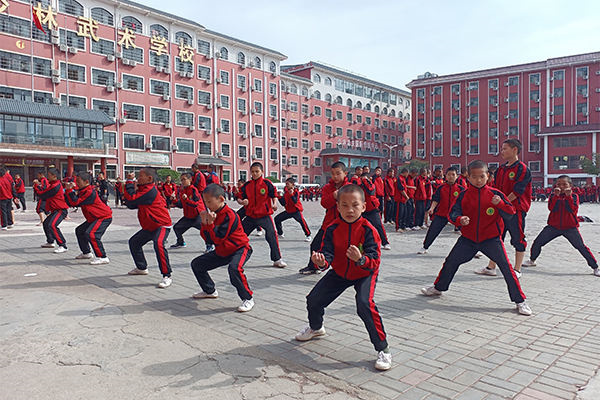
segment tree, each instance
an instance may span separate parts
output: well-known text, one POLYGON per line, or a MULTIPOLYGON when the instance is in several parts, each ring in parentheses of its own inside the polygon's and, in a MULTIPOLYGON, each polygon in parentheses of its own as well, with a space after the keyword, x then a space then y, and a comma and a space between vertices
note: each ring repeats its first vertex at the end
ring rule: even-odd
POLYGON ((167 176, 171 176, 173 182, 177 184, 180 184, 180 173, 176 171, 166 168, 162 168, 164 169, 159 169, 157 170, 157 174, 159 178, 161 181, 165 181, 167 176))
POLYGON ((418 170, 422 168, 429 168, 429 163, 425 161, 422 161, 417 159, 413 159, 408 162, 408 163, 401 166, 402 167, 408 168, 409 170, 415 168, 418 170))
POLYGON ((271 176, 267 176, 266 179, 269 180, 273 183, 280 183, 280 180, 275 177, 271 176))
POLYGON ((600 153, 593 153, 591 160, 585 157, 581 160, 581 167, 584 172, 591 175, 600 176, 600 153))

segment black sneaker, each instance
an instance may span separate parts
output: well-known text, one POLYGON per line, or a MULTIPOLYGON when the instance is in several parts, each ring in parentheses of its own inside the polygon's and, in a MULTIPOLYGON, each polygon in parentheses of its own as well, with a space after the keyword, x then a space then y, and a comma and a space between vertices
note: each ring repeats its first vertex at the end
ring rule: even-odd
POLYGON ((309 266, 306 267, 301 269, 300 268, 299 273, 302 274, 306 275, 313 274, 319 274, 321 271, 313 267, 309 266))
POLYGON ((175 249, 182 248, 186 247, 186 243, 179 244, 177 243, 172 245, 171 244, 170 249, 175 249))

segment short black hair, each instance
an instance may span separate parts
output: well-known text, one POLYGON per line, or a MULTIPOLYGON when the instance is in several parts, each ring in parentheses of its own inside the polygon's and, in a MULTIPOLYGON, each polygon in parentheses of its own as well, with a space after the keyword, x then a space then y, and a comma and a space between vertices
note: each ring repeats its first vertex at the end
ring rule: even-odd
POLYGON ((390 168, 387 170, 387 174, 388 173, 392 171, 396 172, 395 171, 395 169, 394 168, 390 168))
POLYGON ((0 166, 0 176, 4 176, 5 175, 7 171, 5 167, 4 166, 0 166))
POLYGON ((294 178, 290 177, 291 178, 287 178, 285 182, 289 182, 290 183, 295 184, 296 182, 294 178))
POLYGON ((420 174, 425 173, 423 172, 427 172, 427 168, 420 168, 419 173, 420 174))
POLYGON ((79 171, 76 176, 80 178, 81 180, 89 183, 91 180, 92 179, 90 173, 85 171, 79 171))
POLYGON ((486 172, 488 171, 488 167, 487 164, 480 160, 475 160, 468 164, 467 171, 470 176, 471 171, 475 169, 484 169, 485 173, 486 172))
POLYGON ((565 174, 564 174, 562 175, 561 175, 556 178, 556 182, 561 179, 567 179, 567 181, 568 181, 570 185, 572 185, 572 181, 571 177, 565 174))
POLYGON ((451 172, 449 171, 453 171, 458 174, 458 170, 455 166, 451 166, 446 169, 446 173, 451 172))
POLYGON ((332 163, 331 169, 340 169, 345 172, 346 172, 346 166, 343 162, 339 161, 332 163))
POLYGON ((360 169, 362 170, 364 168, 361 166, 356 166, 355 168, 355 172, 356 171, 360 169))
POLYGON ((370 166, 368 165, 363 165, 363 169, 366 168, 370 169, 370 166))
POLYGON ((225 195, 225 191, 220 185, 216 184, 212 183, 214 184, 210 184, 204 189, 203 194, 204 195, 210 196, 216 198, 223 197, 224 199, 225 195))
POLYGON ((147 166, 141 169, 140 172, 142 172, 151 177, 152 177, 153 181, 154 182, 158 182, 159 178, 155 168, 147 166))
POLYGON ((199 167, 200 166, 196 163, 193 163, 191 166, 192 169, 198 169, 199 167))
POLYGON ((265 171, 264 170, 262 163, 258 162, 254 162, 252 163, 250 168, 252 169, 252 168, 256 167, 260 168, 261 171, 265 171))
POLYGON ((379 170, 377 169, 381 170, 383 169, 379 166, 378 165, 375 169, 375 170, 379 170))
POLYGON ((518 149, 518 153, 519 155, 522 149, 522 143, 517 139, 507 139, 503 141, 503 144, 508 144, 512 149, 516 148, 518 149))
POLYGON ((60 176, 58 171, 59 170, 55 168, 52 168, 48 169, 48 174, 51 174, 57 177, 59 177, 60 176))
POLYGON ((401 174, 404 173, 409 172, 408 168, 402 167, 404 168, 401 168, 400 172, 401 174))
POLYGON ((215 169, 215 165, 211 163, 210 165, 209 163, 209 169, 210 167, 213 171, 215 169))
POLYGON ((364 191, 360 186, 353 184, 343 185, 339 190, 338 188, 338 202, 339 200, 343 194, 358 193, 359 193, 363 202, 365 201, 365 195, 364 191))
POLYGON ((442 171, 443 169, 442 167, 438 166, 436 168, 435 166, 434 172, 437 171, 442 171))
POLYGON ((238 183, 244 183, 247 181, 243 178, 239 178, 238 181, 238 183))
POLYGON ((411 167, 409 172, 412 173, 418 173, 418 169, 413 167, 412 169, 411 167))
POLYGON ((191 174, 186 172, 187 173, 182 173, 180 177, 181 178, 192 179, 192 178, 191 174))
POLYGON ((361 178, 365 178, 366 177, 370 178, 370 176, 368 172, 364 172, 361 174, 361 178))

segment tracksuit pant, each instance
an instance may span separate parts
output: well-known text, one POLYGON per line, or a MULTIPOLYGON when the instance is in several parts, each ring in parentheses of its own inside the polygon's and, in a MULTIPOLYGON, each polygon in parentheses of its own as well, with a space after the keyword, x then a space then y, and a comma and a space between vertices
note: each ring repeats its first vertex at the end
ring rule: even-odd
POLYGON ((230 255, 225 257, 217 255, 215 251, 209 252, 195 258, 191 263, 191 267, 198 282, 204 292, 210 294, 215 293, 215 286, 214 282, 207 272, 223 265, 228 265, 228 271, 231 283, 236 289, 239 296, 242 300, 251 300, 253 293, 248 284, 243 268, 245 264, 249 259, 252 253, 252 248, 248 246, 239 249, 230 255))
POLYGON ((355 280, 347 280, 340 276, 331 269, 319 281, 310 292, 307 296, 307 305, 309 325, 314 330, 320 329, 323 325, 323 317, 326 308, 348 288, 353 286, 356 292, 355 296, 358 315, 362 320, 368 332, 370 340, 377 352, 382 351, 388 347, 386 336, 381 317, 373 299, 378 273, 379 272, 375 272, 369 276, 355 280))
POLYGON ((415 203, 415 218, 414 225, 418 227, 424 226, 425 208, 426 204, 426 200, 416 200, 415 203))
POLYGON ((511 236, 510 244, 514 247, 517 252, 525 252, 527 244, 524 232, 525 230, 525 220, 527 213, 521 211, 517 211, 514 217, 504 221, 505 224, 504 231, 502 236, 502 240, 504 240, 507 230, 511 236))
POLYGON ((594 269, 598 268, 598 263, 590 250, 584 243, 578 228, 575 227, 570 229, 560 230, 554 227, 547 225, 538 235, 534 241, 531 248, 531 254, 530 256, 531 260, 536 260, 540 255, 542 247, 559 236, 565 237, 574 248, 576 248, 585 259, 590 267, 594 269))
POLYGON ((281 254, 273 219, 270 215, 258 218, 252 218, 247 216, 243 219, 242 224, 246 235, 250 235, 258 226, 265 230, 265 238, 270 247, 270 256, 272 261, 276 261, 281 259, 281 254))
POLYGON ((297 210, 295 213, 291 213, 284 211, 275 216, 274 221, 276 226, 277 234, 279 235, 283 234, 282 222, 292 218, 299 223, 305 235, 306 236, 310 236, 311 232, 301 212, 297 210))
POLYGON ((308 265, 306 266, 313 268, 313 269, 317 269, 316 265, 313 263, 311 257, 313 252, 321 250, 323 238, 325 232, 324 232, 323 228, 320 228, 316 235, 314 237, 310 245, 310 251, 308 265))
POLYGON ((56 210, 51 212, 46 218, 43 223, 43 228, 47 239, 47 243, 54 243, 55 240, 58 245, 66 248, 66 241, 61 231, 58 226, 68 215, 68 211, 65 209, 61 210, 56 210))
POLYGON ((25 196, 25 193, 17 193, 17 198, 19 201, 20 206, 23 211, 26 211, 27 208, 25 196))
POLYGON ((123 194, 117 190, 115 192, 115 204, 116 206, 123 205, 123 194))
POLYGON ((0 215, 1 225, 3 228, 8 226, 9 225, 13 225, 12 212, 11 199, 4 199, 0 200, 0 215))
POLYGON ((96 257, 101 258, 106 258, 106 253, 104 247, 101 241, 101 238, 112 221, 111 217, 106 219, 101 219, 90 222, 85 222, 76 227, 75 232, 80 250, 84 254, 88 254, 91 252, 90 247, 90 243, 96 257))
POLYGON ((392 200, 388 200, 390 201, 385 201, 384 220, 385 223, 391 222, 395 221, 395 202, 392 200))
POLYGON ((385 229, 382 223, 381 216, 378 209, 374 209, 363 213, 362 216, 370 222, 377 231, 381 239, 382 245, 387 245, 389 243, 385 229))
POLYGON ((143 229, 134 234, 129 240, 129 248, 135 264, 138 269, 143 270, 147 270, 147 262, 143 250, 143 246, 151 240, 154 244, 154 248, 161 273, 164 276, 170 277, 172 272, 166 247, 166 241, 170 232, 170 227, 165 227, 163 226, 153 231, 148 231, 143 229))
POLYGON ((415 226, 415 207, 414 198, 413 200, 412 198, 407 200, 405 204, 405 214, 404 212, 405 220, 405 228, 411 228, 415 226))
POLYGON ((406 220, 405 215, 407 207, 406 208, 406 203, 398 202, 396 202, 395 205, 396 209, 395 218, 395 222, 396 230, 401 229, 406 229, 406 220))
POLYGON ((378 202, 379 200, 379 205, 378 210, 380 214, 380 216, 382 216, 384 212, 384 197, 382 196, 377 196, 378 202))
POLYGON ((173 226, 173 230, 176 236, 177 240, 176 245, 183 245, 185 242, 183 235, 186 231, 193 227, 200 231, 201 227, 201 219, 199 215, 195 219, 183 217, 173 226))
POLYGON ((434 215, 427 232, 423 244, 423 248, 428 249, 443 229, 448 223, 448 219, 437 215, 434 215))
POLYGON ((452 280, 457 271, 459 266, 471 260, 480 251, 486 256, 497 264, 506 282, 511 301, 518 303, 523 302, 526 298, 521 289, 519 281, 516 276, 508 258, 504 245, 500 238, 496 237, 477 243, 461 235, 446 258, 437 278, 434 284, 435 288, 440 291, 447 291, 452 280))

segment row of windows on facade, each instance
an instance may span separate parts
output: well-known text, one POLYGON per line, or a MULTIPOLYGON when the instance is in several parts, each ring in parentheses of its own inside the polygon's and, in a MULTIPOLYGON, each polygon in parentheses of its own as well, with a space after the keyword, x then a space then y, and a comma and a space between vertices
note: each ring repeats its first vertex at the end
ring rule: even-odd
MULTIPOLYGON (((508 130, 504 131, 504 136, 519 136, 519 126, 509 126, 508 130)), ((496 126, 488 129, 488 137, 493 140, 499 139, 499 130, 496 126)), ((466 136, 468 140, 469 139, 476 139, 480 137, 479 133, 479 129, 475 128, 474 129, 470 129, 466 136)), ((451 135, 451 139, 455 141, 460 141, 462 136, 460 130, 452 130, 451 135)), ((530 135, 539 135, 540 126, 538 125, 530 125, 529 130, 530 135)), ((443 140, 443 132, 436 132, 431 136, 431 140, 435 141, 439 141, 443 140)), ((420 132, 417 136, 417 141, 420 143, 425 143, 425 134, 420 132)))
MULTIPOLYGON (((588 74, 589 68, 587 66, 576 68, 576 76, 579 81, 588 79, 588 74)), ((565 77, 565 70, 556 70, 552 72, 550 80, 553 81, 563 81, 565 77)), ((533 86, 540 86, 541 74, 539 73, 529 74, 529 83, 533 86)), ((504 84, 506 87, 519 86, 519 76, 509 77, 504 84)), ((472 81, 467 83, 466 88, 467 91, 472 91, 479 90, 479 81, 472 81)), ((488 88, 492 90, 497 90, 499 86, 499 79, 488 79, 488 88)), ((431 95, 442 95, 442 86, 436 86, 431 89, 431 95)), ((456 95, 460 95, 460 84, 453 84, 451 87, 451 92, 456 95)), ((417 97, 423 99, 425 98, 425 89, 420 87, 417 91, 417 97)))
MULTIPOLYGON (((50 42, 49 31, 45 34, 39 30, 28 20, 1 14, 0 19, 0 32, 7 33, 29 38, 31 33, 35 34, 34 39, 50 42)), ((74 0, 59 0, 59 12, 78 17, 84 17, 84 7, 78 2, 74 0)), ((104 8, 96 7, 90 10, 90 17, 99 23, 110 26, 115 26, 113 14, 104 8)), ((131 29, 133 33, 144 34, 144 24, 134 16, 122 16, 121 21, 121 27, 131 29)), ((147 36, 158 37, 170 40, 169 30, 160 24, 151 24, 147 36)), ((237 63, 260 69, 262 69, 263 61, 259 56, 254 57, 251 62, 246 63, 247 57, 245 53, 240 51, 237 55, 237 63)), ((85 38, 77 35, 70 30, 65 42, 70 46, 74 46, 85 50, 85 38)), ((174 34, 174 43, 192 46, 193 40, 191 35, 183 31, 179 31, 174 34)), ((211 51, 211 43, 206 40, 198 39, 196 49, 200 54, 209 55, 211 51)), ((229 50, 223 45, 216 54, 222 59, 229 60, 229 50)), ((114 42, 101 39, 97 42, 92 42, 92 46, 96 43, 102 42, 104 46, 112 48, 112 53, 99 52, 103 54, 114 54, 114 42), (107 46, 107 41, 113 44, 107 46)), ((272 60, 269 64, 269 72, 277 73, 277 64, 272 60)), ((41 3, 47 6, 50 2, 46 0, 41 3)))
MULTIPOLYGON (((541 161, 528 161, 528 166, 531 172, 541 172, 541 161)), ((461 166, 461 164, 450 164, 447 166, 456 168, 460 172, 465 170, 466 166, 461 166)), ((500 162, 488 162, 487 164, 489 169, 493 167, 498 168, 500 162)), ((433 169, 440 169, 445 170, 444 164, 433 164, 433 169)))
MULTIPOLYGON (((476 155, 480 154, 480 144, 472 144, 466 147, 468 155, 476 155)), ((528 151, 532 153, 540 153, 540 141, 529 141, 529 147, 528 151)), ((499 155, 499 147, 500 147, 498 143, 489 143, 488 146, 488 154, 495 155, 499 155)), ((437 157, 441 157, 444 155, 442 146, 437 146, 432 149, 431 155, 437 157)), ((456 145, 451 147, 450 156, 462 156, 461 147, 456 145)), ((424 148, 417 148, 416 152, 418 158, 424 158, 426 154, 424 148)))

